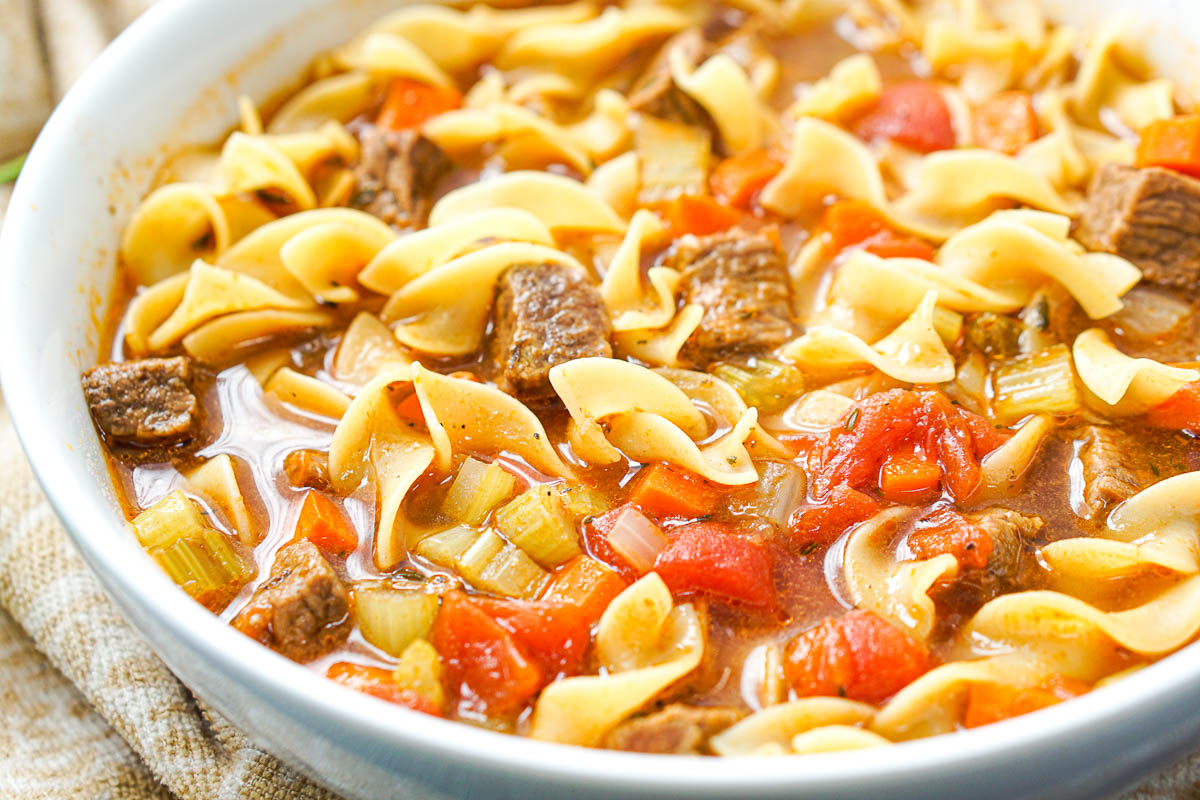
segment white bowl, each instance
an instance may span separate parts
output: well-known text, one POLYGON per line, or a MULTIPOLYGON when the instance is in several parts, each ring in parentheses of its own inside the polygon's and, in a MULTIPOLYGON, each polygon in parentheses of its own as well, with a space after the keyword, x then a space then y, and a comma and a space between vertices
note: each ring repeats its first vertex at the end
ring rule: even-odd
MULTIPOLYGON (((1119 684, 1047 710, 981 729, 872 751, 799 758, 725 760, 647 756, 561 747, 488 732, 397 708, 334 684, 243 637, 181 593, 145 555, 124 527, 78 383, 80 371, 96 362, 99 346, 96 324, 115 279, 114 255, 120 231, 165 155, 180 144, 215 141, 235 123, 235 95, 244 92, 260 100, 290 83, 314 53, 343 41, 397 2, 378 0, 181 0, 157 5, 109 48, 63 102, 36 144, 15 192, 0 242, 0 338, 3 342, 3 389, 27 454, 48 496, 83 555, 129 620, 187 685, 266 749, 336 790, 356 798, 410 797, 420 789, 484 798, 570 795, 574 797, 809 798, 1048 797, 1090 797, 1116 791, 1200 744, 1200 646, 1191 646, 1119 684)), ((1200 58, 1181 33, 1200 43, 1200 5, 1184 0, 1141 0, 1139 18, 1157 23, 1153 59, 1196 95, 1200 58)), ((1125 5, 1124 0, 1046 0, 1052 9, 1081 21, 1099 22, 1125 5)))

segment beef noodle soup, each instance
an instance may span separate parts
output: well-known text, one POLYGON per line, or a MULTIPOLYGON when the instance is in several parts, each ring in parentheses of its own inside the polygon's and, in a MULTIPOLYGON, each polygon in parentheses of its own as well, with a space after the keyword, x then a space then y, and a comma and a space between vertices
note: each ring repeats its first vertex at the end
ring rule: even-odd
POLYGON ((345 686, 382 698, 378 714, 424 712, 540 740, 656 753, 783 754, 870 747, 1007 720, 1097 689, 1191 642, 1200 627, 1200 324, 1193 303, 1200 270, 1200 117, 1172 83, 1143 74, 1117 26, 1087 35, 1046 22, 1033 0, 982 9, 974 2, 629 2, 624 5, 406 6, 312 63, 298 88, 261 107, 242 99, 239 128, 217 145, 176 152, 126 227, 119 258, 128 289, 117 301, 108 356, 81 379, 134 534, 180 588, 245 635, 345 686))

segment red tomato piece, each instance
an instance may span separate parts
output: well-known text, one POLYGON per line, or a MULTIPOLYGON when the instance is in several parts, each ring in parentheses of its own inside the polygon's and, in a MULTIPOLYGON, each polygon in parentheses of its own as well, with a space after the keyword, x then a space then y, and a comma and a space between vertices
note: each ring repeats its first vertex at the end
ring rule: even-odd
POLYGON ((542 595, 541 600, 570 604, 579 608, 590 621, 598 620, 613 599, 627 587, 628 583, 612 569, 597 559, 587 555, 580 555, 566 564, 553 578, 542 595))
POLYGON ((870 612, 855 610, 836 620, 830 619, 803 633, 790 643, 785 654, 784 673, 799 696, 839 696, 879 705, 931 668, 930 653, 920 641, 870 612))
POLYGON ((888 139, 924 153, 954 148, 957 141, 949 109, 941 91, 934 82, 914 81, 896 85, 885 90, 874 108, 858 121, 854 128, 856 135, 866 140, 888 139))
POLYGON ((831 543, 851 527, 869 519, 881 510, 882 506, 877 500, 866 494, 843 484, 834 487, 825 500, 802 508, 794 513, 789 526, 789 533, 798 545, 825 545, 831 543))
POLYGON ((697 594, 738 603, 753 608, 772 612, 778 608, 771 555, 765 544, 733 533, 733 526, 725 523, 697 522, 670 531, 671 541, 658 556, 654 568, 675 595, 697 594))
POLYGON ((479 597, 471 600, 515 638, 525 654, 540 666, 547 680, 551 680, 558 675, 574 675, 581 671, 590 639, 590 624, 592 620, 583 609, 563 603, 546 601, 505 600, 479 597))
POLYGON ((523 708, 544 683, 544 674, 541 668, 522 651, 514 636, 461 591, 442 594, 442 605, 432 630, 431 641, 442 657, 448 687, 468 710, 494 716, 513 714, 523 708))
POLYGON ((963 569, 981 569, 987 566, 993 547, 992 539, 986 532, 950 508, 943 507, 922 518, 907 539, 908 546, 917 559, 928 559, 944 554, 952 554, 963 569))

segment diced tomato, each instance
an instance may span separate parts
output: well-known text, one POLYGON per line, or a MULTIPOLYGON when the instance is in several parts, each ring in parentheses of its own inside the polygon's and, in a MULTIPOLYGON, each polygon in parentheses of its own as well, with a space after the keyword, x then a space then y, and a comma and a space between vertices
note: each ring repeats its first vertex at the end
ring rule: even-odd
POLYGON ((882 506, 878 501, 864 493, 843 484, 834 487, 824 500, 800 509, 792 516, 788 532, 798 545, 823 545, 831 543, 849 528, 869 519, 881 510, 882 506))
POLYGON ((1142 131, 1136 162, 1138 167, 1161 167, 1174 170, 1195 177, 1200 177, 1200 115, 1189 115, 1153 122, 1142 131))
POLYGON ((544 683, 544 674, 539 665, 525 654, 512 634, 463 593, 455 591, 443 594, 441 607, 432 630, 431 641, 443 659, 448 689, 459 697, 461 705, 470 711, 496 716, 513 714, 523 708, 544 683))
POLYGON ((699 517, 712 513, 724 490, 708 481, 682 468, 663 462, 658 462, 642 468, 632 482, 628 500, 648 514, 659 517, 699 517))
POLYGON ((776 610, 777 602, 771 554, 765 544, 736 534, 732 525, 712 522, 696 522, 670 531, 671 541, 658 557, 654 568, 675 595, 699 594, 712 598, 736 602, 746 606, 770 612, 776 610))
POLYGON ((586 519, 583 525, 583 533, 585 546, 591 555, 617 572, 620 577, 630 583, 638 579, 641 574, 636 568, 614 550, 608 540, 608 534, 626 509, 637 509, 633 504, 629 503, 599 515, 586 519))
POLYGON ((1014 155, 1024 147, 1038 138, 1039 125, 1031 94, 1024 91, 1009 91, 1000 93, 988 99, 974 110, 973 125, 975 142, 978 146, 1010 155, 1014 155))
POLYGON ((1184 431, 1196 435, 1200 434, 1200 380, 1184 386, 1160 405, 1150 410, 1145 417, 1147 422, 1155 427, 1184 431))
POLYGON ((580 555, 568 562, 553 578, 542 595, 542 600, 568 603, 580 609, 589 621, 598 620, 614 598, 630 585, 618 573, 600 561, 587 555, 580 555))
POLYGON ((737 208, 749 209, 760 192, 783 168, 783 163, 772 156, 768 151, 761 149, 747 151, 722 161, 713 171, 710 177, 710 188, 715 198, 726 205, 737 208))
POLYGON ((435 716, 441 716, 441 710, 428 698, 418 692, 404 688, 397 684, 391 671, 383 668, 346 662, 339 662, 332 665, 327 672, 327 677, 347 687, 408 708, 435 716))
POLYGON ((955 406, 941 393, 895 389, 870 396, 859 402, 844 416, 844 421, 809 451, 808 462, 814 496, 824 498, 833 487, 842 483, 858 489, 876 482, 885 459, 907 446, 919 445, 926 456, 934 458, 941 468, 943 485, 958 499, 966 499, 981 480, 980 459, 1005 440, 1005 434, 970 412, 955 406))
POLYGON ((444 112, 461 108, 463 96, 455 88, 432 86, 406 77, 396 77, 392 81, 376 122, 380 127, 395 130, 418 128, 426 121, 444 112))
POLYGON ((868 203, 858 200, 840 200, 827 207, 820 228, 829 234, 832 249, 837 253, 852 247, 860 247, 882 258, 914 258, 931 261, 935 255, 932 245, 918 238, 902 234, 891 228, 884 216, 868 203))
POLYGON ((918 502, 937 493, 942 481, 942 469, 938 462, 915 444, 906 444, 888 454, 882 464, 879 476, 879 485, 882 495, 889 500, 900 503, 918 502))
POLYGON ((295 540, 307 539, 319 548, 331 554, 341 557, 345 557, 356 550, 358 543, 358 537, 353 525, 335 503, 322 493, 316 490, 308 490, 302 504, 295 532, 295 540))
POLYGON ((836 620, 830 619, 803 633, 790 643, 785 653, 784 670, 789 682, 798 696, 839 696, 878 705, 931 669, 931 657, 924 645, 909 634, 870 612, 855 610, 836 620))
POLYGON ((954 555, 963 569, 981 569, 987 566, 993 547, 993 541, 985 531, 950 508, 942 507, 918 521, 916 528, 908 535, 907 542, 909 548, 917 559, 928 559, 944 554, 954 555))
POLYGON ((660 212, 668 224, 673 237, 678 238, 688 234, 703 236, 722 232, 738 224, 743 217, 739 212, 705 195, 681 195, 660 205, 660 212))
POLYGON ((873 109, 860 119, 854 127, 855 133, 865 140, 888 139, 924 153, 953 148, 957 142, 949 109, 941 90, 933 82, 913 81, 896 85, 886 89, 873 109))
POLYGON ((561 602, 510 600, 476 597, 471 600, 513 636, 526 655, 540 666, 547 681, 558 675, 575 675, 581 670, 590 640, 590 624, 592 620, 583 609, 561 602))
POLYGON ((972 683, 969 687, 963 722, 964 727, 973 728, 1036 711, 1088 692, 1092 688, 1085 683, 1060 675, 1055 675, 1038 687, 1021 687, 992 683, 972 683))

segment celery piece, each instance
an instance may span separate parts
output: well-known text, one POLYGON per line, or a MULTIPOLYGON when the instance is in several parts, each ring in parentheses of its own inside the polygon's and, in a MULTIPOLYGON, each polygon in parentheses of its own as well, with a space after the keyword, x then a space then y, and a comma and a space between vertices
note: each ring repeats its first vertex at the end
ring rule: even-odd
POLYGON ((422 539, 414 548, 415 552, 419 555, 440 566, 448 568, 454 568, 457 558, 479 538, 480 532, 474 528, 459 525, 422 539))
POLYGON ((416 640, 427 637, 432 627, 439 605, 438 595, 422 590, 421 584, 412 584, 405 587, 386 585, 375 585, 356 588, 354 594, 357 608, 359 625, 364 637, 368 642, 393 656, 400 656, 416 640))
POLYGON ((199 539, 209 526, 199 506, 181 491, 175 490, 136 516, 132 522, 140 543, 145 548, 166 547, 181 539, 199 539))
POLYGON ((148 553, 173 580, 190 595, 212 610, 223 608, 252 576, 254 572, 222 532, 207 527, 195 535, 177 539, 169 544, 148 548, 148 553))
POLYGON ((474 526, 480 525, 495 506, 507 499, 516 488, 516 478, 497 463, 486 464, 474 458, 468 458, 461 467, 443 502, 442 511, 449 519, 474 526))
POLYGON ((515 545, 507 543, 494 531, 486 531, 457 558, 456 564, 459 574, 476 588, 504 596, 529 599, 536 596, 549 578, 549 574, 538 566, 528 555, 515 545))
POLYGON ((564 482, 554 485, 559 501, 566 512, 577 519, 593 516, 597 516, 610 510, 611 506, 603 496, 595 490, 582 484, 564 482))
POLYGON ((431 643, 421 637, 412 641, 400 656, 394 672, 394 679, 401 688, 415 692, 429 700, 437 708, 444 708, 446 699, 442 681, 443 667, 438 653, 431 643))
POLYGON ((1015 422, 1031 414, 1042 413, 1067 417, 1081 411, 1081 398, 1076 386, 1071 354, 1066 345, 1058 344, 1034 355, 1007 362, 997 367, 993 373, 994 409, 997 421, 1004 425, 1015 422))
POLYGON ((0 184, 6 184, 15 182, 17 180, 26 160, 27 154, 22 154, 0 164, 0 184))
POLYGON ((495 525, 508 541, 525 551, 533 560, 543 567, 552 568, 581 553, 575 522, 568 514, 559 499, 558 493, 552 486, 538 485, 528 490, 496 512, 495 525))
POLYGON ((752 365, 721 364, 713 369, 713 374, 731 385, 748 405, 757 408, 762 414, 773 414, 782 411, 799 395, 803 392, 805 383, 803 373, 796 367, 767 359, 759 359, 752 365))
POLYGON ((711 135, 707 129, 659 119, 649 116, 641 116, 635 131, 635 148, 638 155, 641 173, 641 186, 638 196, 638 203, 649 205, 666 201, 678 196, 707 194, 708 168, 711 155, 711 135))

